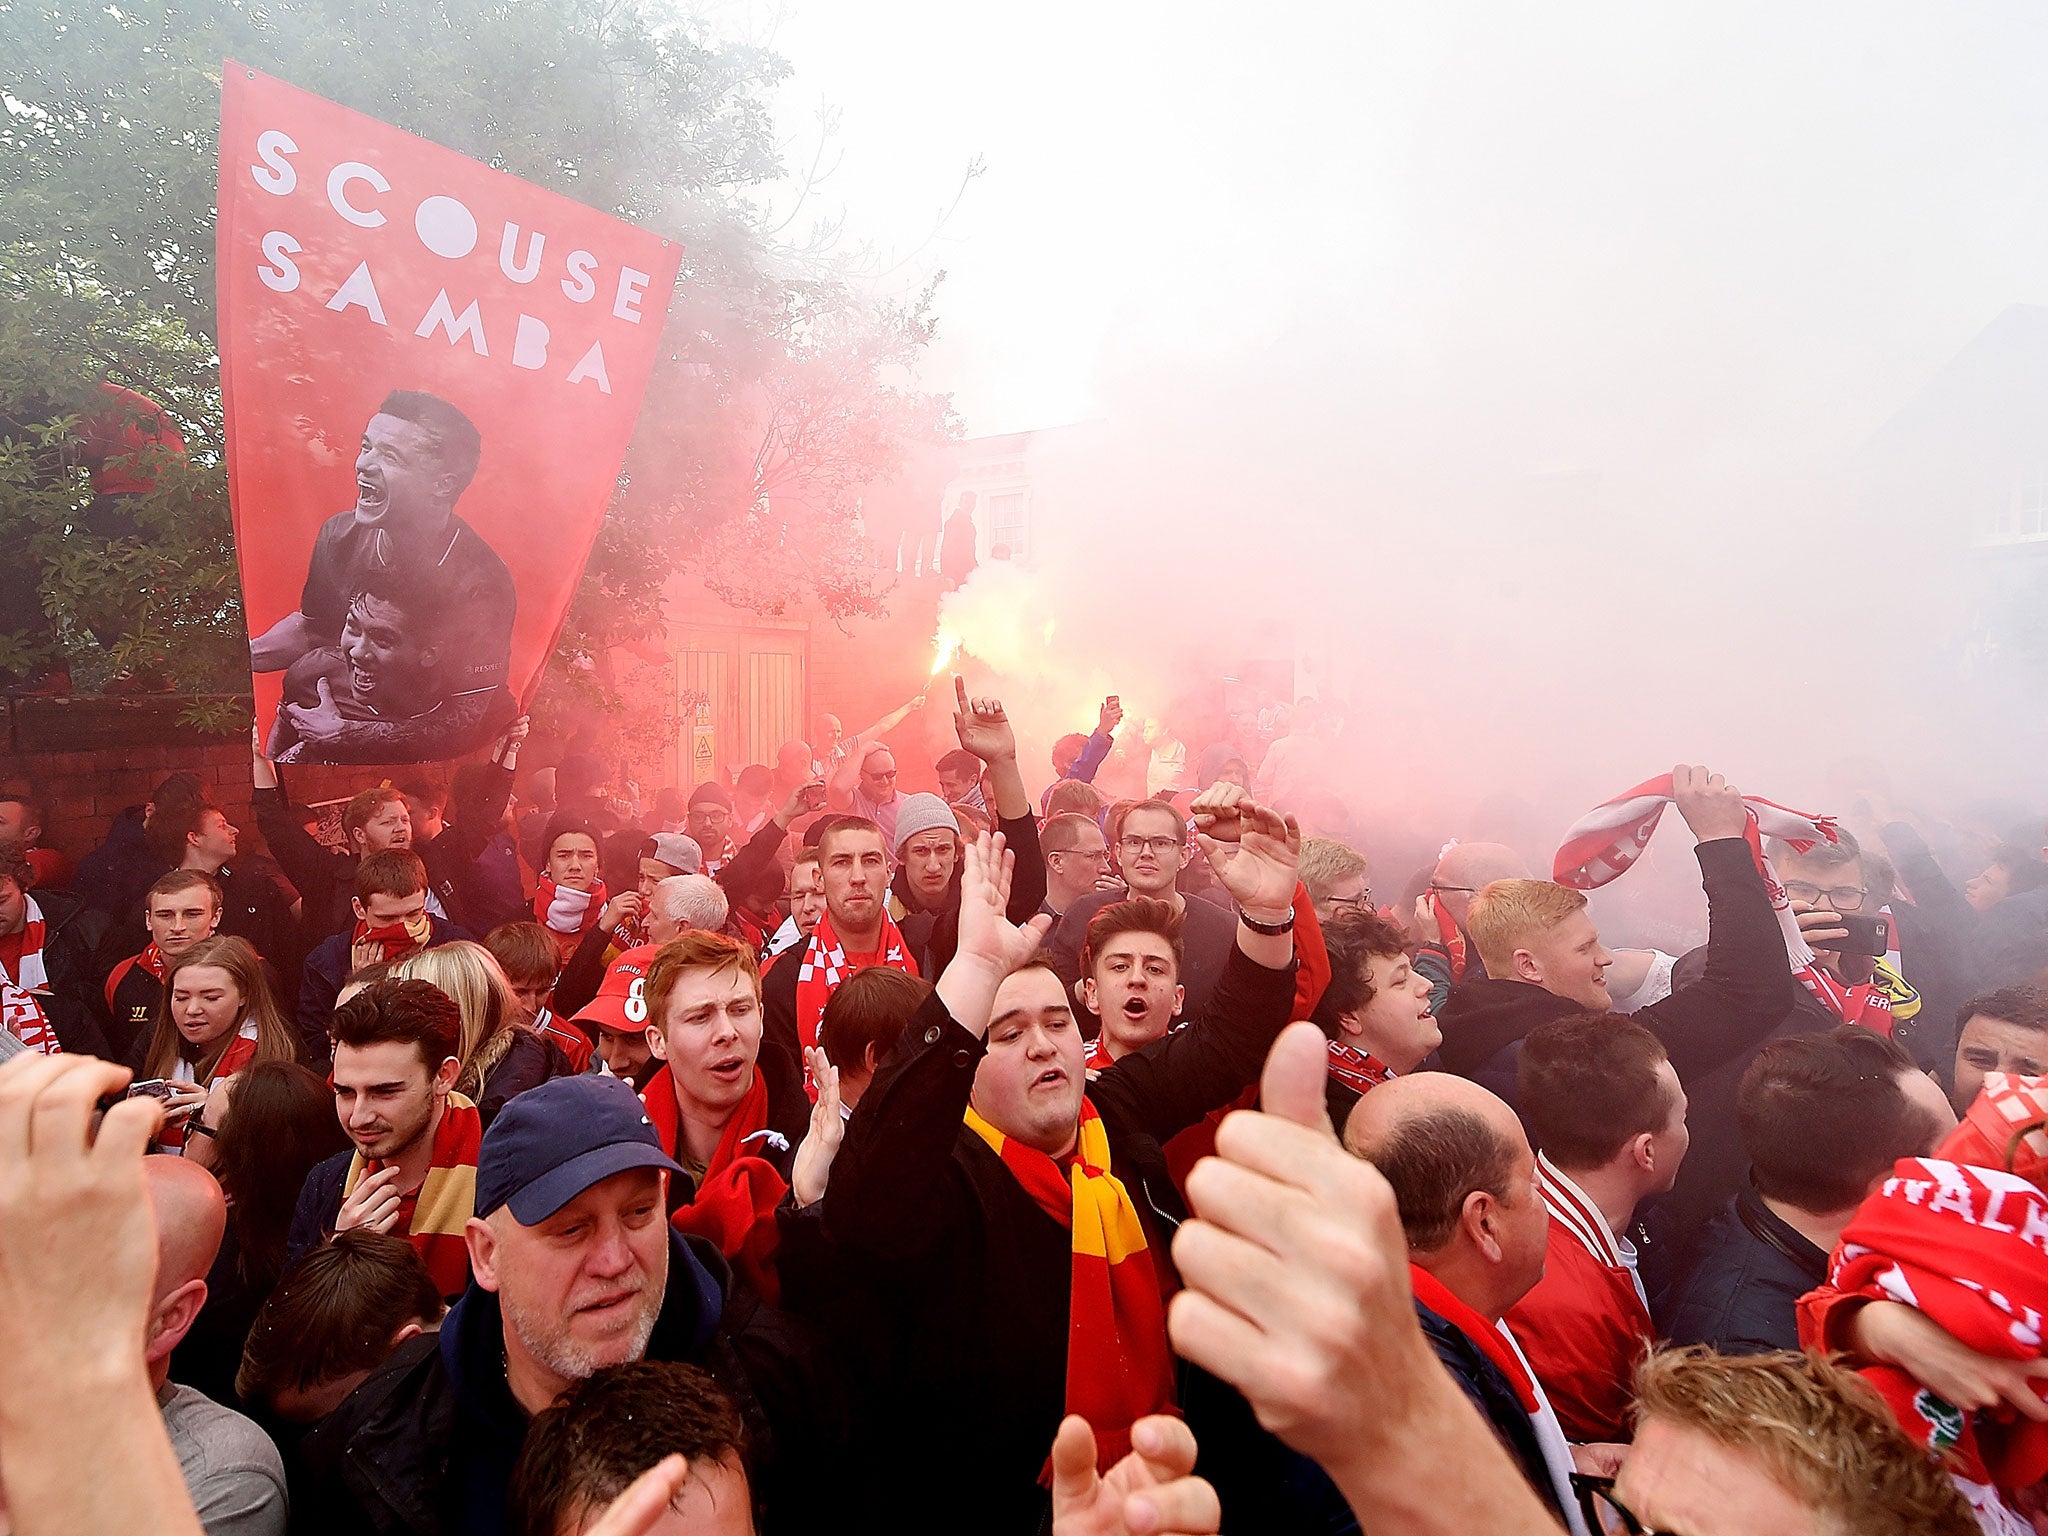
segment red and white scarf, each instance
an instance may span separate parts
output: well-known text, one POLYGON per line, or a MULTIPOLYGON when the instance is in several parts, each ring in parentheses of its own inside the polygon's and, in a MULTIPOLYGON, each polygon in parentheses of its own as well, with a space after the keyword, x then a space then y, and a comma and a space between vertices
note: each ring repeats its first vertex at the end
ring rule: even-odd
POLYGON ((46 933, 45 920, 33 897, 25 897, 26 923, 22 934, 19 963, 11 977, 0 967, 0 1025, 21 1040, 31 1050, 46 1055, 61 1054, 62 1048, 40 1000, 49 996, 49 982, 43 955, 46 933))
MULTIPOLYGON (((1903 1158, 1844 1230, 1830 1264, 1829 1284, 1842 1293, 1900 1302, 1922 1312, 1968 1349, 2003 1360, 2030 1361, 2048 1352, 2043 1320, 2048 1311, 2048 1195, 2016 1174, 1931 1158, 1903 1158)), ((1886 1400, 1906 1433, 1947 1460, 1952 1470, 1975 1483, 2011 1488, 2030 1487, 2048 1473, 2048 1426, 2027 1420, 2005 1404, 1971 1414, 1949 1404, 1899 1368, 1874 1363, 1860 1372, 1886 1400)))
POLYGON ((1341 1040, 1331 1039, 1326 1042, 1329 1072, 1332 1078, 1361 1095, 1395 1077, 1396 1073, 1376 1057, 1341 1040))
MULTIPOLYGON (((1666 809, 1676 801, 1671 776, 1665 773, 1595 807, 1568 830, 1554 860, 1553 879, 1560 884, 1583 891, 1603 886, 1630 868, 1648 844, 1666 809)), ((1802 854, 1821 843, 1836 844, 1840 839, 1834 819, 1792 810, 1756 796, 1744 795, 1747 820, 1744 836, 1778 918, 1793 971, 1810 970, 1815 960, 1761 844, 1765 835, 1777 837, 1802 854)))
POLYGON ((884 912, 878 952, 850 961, 833 929, 829 912, 821 914, 801 957, 796 993, 796 1011, 801 1045, 806 1054, 805 1087, 814 1103, 817 1090, 810 1077, 807 1052, 818 1044, 823 1011, 831 995, 843 981, 860 970, 877 964, 896 969, 914 977, 919 974, 915 961, 910 957, 897 924, 884 912))
POLYGON ((607 900, 606 886, 600 880, 587 892, 560 885, 543 873, 539 878, 533 900, 533 913, 536 921, 559 934, 581 935, 595 926, 607 900))

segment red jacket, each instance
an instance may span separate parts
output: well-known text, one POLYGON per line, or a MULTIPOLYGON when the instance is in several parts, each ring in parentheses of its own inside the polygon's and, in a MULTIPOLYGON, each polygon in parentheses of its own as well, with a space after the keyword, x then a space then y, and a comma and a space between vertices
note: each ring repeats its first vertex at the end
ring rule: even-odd
POLYGON ((1578 1443, 1627 1441, 1634 1374, 1655 1341, 1655 1330, 1632 1269, 1624 1261, 1621 1249, 1599 1208, 1545 1157, 1539 1163, 1545 1201, 1550 1213, 1546 1269, 1542 1280, 1506 1315, 1507 1322, 1554 1407, 1568 1439, 1578 1443))

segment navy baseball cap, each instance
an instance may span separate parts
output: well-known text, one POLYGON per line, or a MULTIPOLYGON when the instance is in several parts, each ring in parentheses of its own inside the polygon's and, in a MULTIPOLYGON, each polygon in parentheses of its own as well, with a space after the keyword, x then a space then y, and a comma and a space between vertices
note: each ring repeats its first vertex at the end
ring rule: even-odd
POLYGON ((557 1078, 509 1099, 483 1137, 478 1158, 475 1213, 482 1218, 507 1205, 520 1225, 531 1226, 545 1220, 592 1185, 622 1171, 643 1167, 683 1171, 665 1152, 638 1096, 626 1082, 607 1076, 582 1074, 557 1078))

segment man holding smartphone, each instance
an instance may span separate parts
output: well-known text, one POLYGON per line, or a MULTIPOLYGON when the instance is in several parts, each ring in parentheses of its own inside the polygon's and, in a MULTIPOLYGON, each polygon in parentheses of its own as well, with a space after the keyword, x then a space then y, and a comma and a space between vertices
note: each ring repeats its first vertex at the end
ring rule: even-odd
POLYGON ((1891 892, 1872 890, 1866 858, 1853 836, 1844 830, 1835 844, 1818 843, 1803 854, 1774 839, 1767 849, 1774 869, 1815 957, 1813 965, 1798 975, 1808 995, 1800 1011, 1811 1016, 1811 1027, 1824 1028, 1838 1022, 1854 1023, 1891 1037, 1894 1033, 1896 1008, 1900 1020, 1919 999, 1898 969, 1884 958, 1892 946, 1890 916, 1880 910, 1891 892))

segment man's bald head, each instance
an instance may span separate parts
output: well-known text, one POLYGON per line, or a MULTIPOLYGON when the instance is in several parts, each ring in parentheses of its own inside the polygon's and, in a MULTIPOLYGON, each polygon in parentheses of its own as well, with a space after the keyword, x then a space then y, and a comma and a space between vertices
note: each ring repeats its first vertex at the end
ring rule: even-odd
POLYGON ((186 1282, 205 1279, 217 1256, 225 1233, 226 1203, 218 1182, 208 1171, 179 1157, 154 1155, 143 1162, 148 1192, 158 1236, 158 1274, 154 1296, 159 1301, 186 1282))
POLYGON ((1496 1322, 1543 1277, 1549 1223, 1532 1152, 1515 1114, 1502 1100, 1472 1082, 1443 1073, 1420 1073, 1381 1084, 1358 1103, 1345 1127, 1345 1146, 1374 1163, 1393 1189, 1413 1262, 1483 1316, 1496 1322))
POLYGON ((219 1252, 225 1232, 226 1203, 219 1185, 211 1173, 179 1157, 158 1155, 144 1158, 145 1183, 157 1232, 158 1265, 146 1338, 146 1356, 159 1387, 165 1378, 170 1354, 194 1322, 207 1294, 206 1278, 219 1252))
POLYGON ((1443 852, 1433 873, 1431 884, 1440 894, 1441 902, 1457 922, 1462 925, 1474 894, 1497 879, 1529 879, 1530 871, 1525 860, 1512 848, 1499 843, 1471 842, 1454 844, 1443 852))

